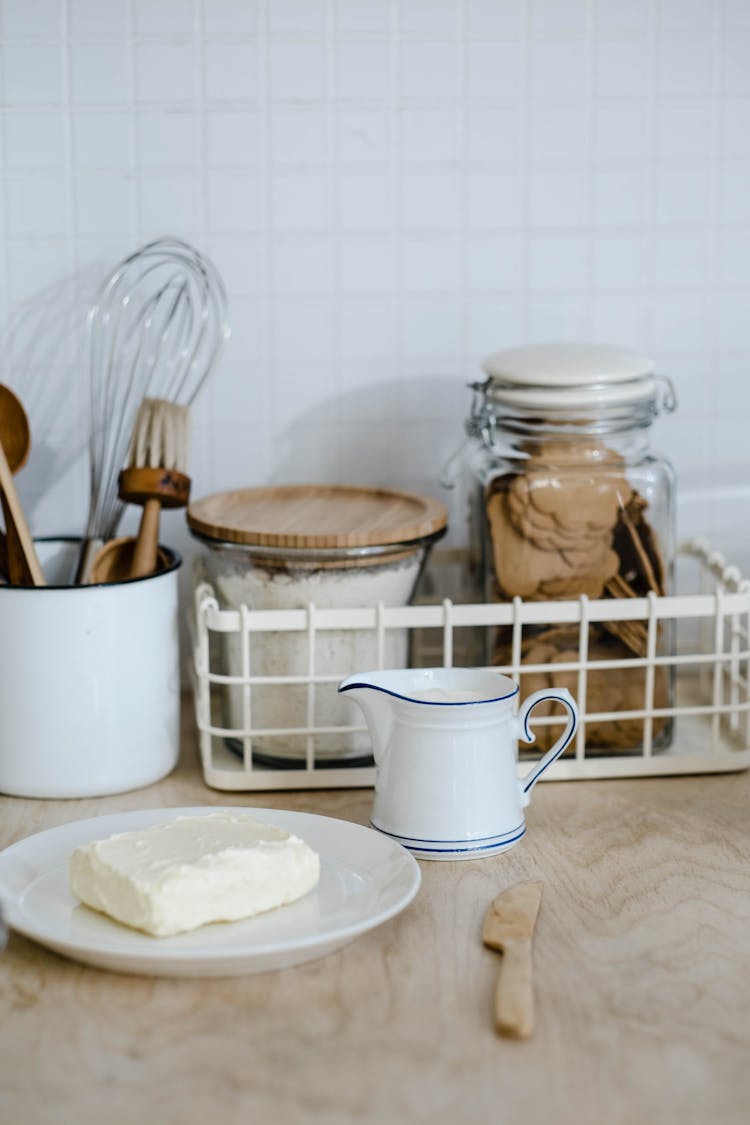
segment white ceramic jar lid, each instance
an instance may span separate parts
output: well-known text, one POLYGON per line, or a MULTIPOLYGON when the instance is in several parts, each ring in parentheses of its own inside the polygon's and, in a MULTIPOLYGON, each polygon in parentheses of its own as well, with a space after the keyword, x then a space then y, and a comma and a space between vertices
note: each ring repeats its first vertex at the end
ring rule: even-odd
POLYGON ((647 356, 616 347, 594 344, 559 342, 524 346, 495 352, 484 360, 482 368, 489 377, 487 393, 492 402, 522 409, 583 409, 625 406, 657 399, 659 378, 654 375, 654 362, 647 356))

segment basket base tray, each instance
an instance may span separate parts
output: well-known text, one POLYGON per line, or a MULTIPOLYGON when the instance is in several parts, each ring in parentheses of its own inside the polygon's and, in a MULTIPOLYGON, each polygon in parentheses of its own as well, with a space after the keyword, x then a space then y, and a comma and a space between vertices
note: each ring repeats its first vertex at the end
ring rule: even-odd
MULTIPOLYGON (((608 752, 602 749, 592 756, 577 757, 572 750, 556 761, 547 771, 547 778, 552 781, 669 776, 731 772, 750 768, 750 750, 724 732, 713 751, 711 721, 702 716, 680 716, 676 721, 671 747, 646 755, 636 752, 608 752)), ((354 765, 349 762, 323 760, 309 769, 304 761, 264 762, 255 754, 251 768, 246 768, 242 756, 228 748, 224 739, 204 737, 202 761, 205 782, 212 788, 229 791, 372 787, 375 782, 375 767, 371 764, 354 765)), ((519 777, 528 771, 528 759, 519 763, 519 777)))

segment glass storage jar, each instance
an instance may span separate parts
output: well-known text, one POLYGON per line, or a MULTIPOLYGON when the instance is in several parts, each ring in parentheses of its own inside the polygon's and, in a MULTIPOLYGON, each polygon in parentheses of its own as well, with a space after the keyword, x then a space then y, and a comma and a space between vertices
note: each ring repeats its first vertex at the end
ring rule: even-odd
MULTIPOLYGON (((447 513, 443 504, 430 497, 389 489, 331 485, 289 485, 221 493, 192 502, 187 515, 190 531, 203 544, 194 568, 195 580, 209 582, 221 608, 263 610, 365 608, 408 605, 432 544, 446 532, 447 513)), ((379 666, 376 631, 365 629, 316 630, 312 653, 305 633, 294 631, 253 632, 250 636, 250 675, 257 678, 250 691, 253 757, 262 765, 304 764, 312 717, 314 756, 317 764, 371 764, 368 733, 336 729, 361 725, 361 717, 349 699, 337 694, 337 683, 351 674, 379 666), (307 679, 312 674, 311 659, 314 666, 313 706, 311 711, 307 679)), ((245 701, 242 686, 228 684, 223 694, 223 726, 239 734, 227 742, 239 751, 245 701)), ((243 665, 240 634, 224 634, 220 653, 214 654, 214 671, 233 677, 241 677, 243 665)), ((408 662, 408 631, 398 628, 385 631, 383 662, 386 667, 405 667, 408 662)))
MULTIPOLYGON (((670 381, 654 373, 653 363, 646 357, 613 347, 562 343, 522 347, 493 353, 482 365, 488 379, 473 385, 474 398, 467 426, 472 540, 482 596, 488 601, 508 601, 517 596, 528 601, 644 597, 650 590, 660 595, 671 591, 674 553, 674 473, 669 463, 650 448, 650 428, 657 415, 675 409, 675 395, 670 381)), ((607 714, 642 710, 645 702, 646 623, 614 621, 589 625, 586 713, 607 714), (630 661, 617 671, 595 668, 598 661, 630 661)), ((545 687, 567 687, 576 694, 578 670, 555 670, 555 666, 579 661, 579 625, 525 626, 521 655, 522 665, 546 666, 546 670, 521 674, 522 694, 545 687)), ((586 752, 638 752, 643 742, 644 719, 623 717, 586 723, 586 752)), ((511 629, 500 629, 492 639, 487 661, 500 665, 511 664, 511 629)), ((653 709, 666 708, 671 704, 671 676, 666 666, 655 667, 653 709)), ((672 724, 662 716, 651 723, 654 748, 669 744, 672 724)), ((672 629, 662 624, 656 641, 659 656, 672 651, 672 629)), ((540 742, 554 740, 554 726, 541 727, 540 742)))

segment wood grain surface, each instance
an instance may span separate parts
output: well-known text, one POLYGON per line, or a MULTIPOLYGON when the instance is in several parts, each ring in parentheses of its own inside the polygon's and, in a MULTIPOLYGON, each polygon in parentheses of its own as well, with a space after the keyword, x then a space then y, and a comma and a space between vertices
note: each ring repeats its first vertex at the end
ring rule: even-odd
MULTIPOLYGON (((515 1125, 553 1122, 580 1125, 744 1125, 750 1115, 750 774, 708 777, 541 784, 535 789, 525 841, 505 855, 458 863, 421 863, 424 885, 405 913, 328 958, 292 969, 241 978, 200 981, 127 977, 79 966, 13 935, 0 963, 0 1119, 9 1123, 252 1123, 464 1123, 480 1118, 515 1125), (526 1043, 500 1039, 493 1029, 493 996, 498 954, 482 946, 481 931, 485 907, 504 886, 531 878, 545 881, 534 944, 536 1032, 526 1043)), ((186 717, 182 760, 175 774, 157 786, 111 798, 61 802, 0 798, 0 847, 52 825, 109 811, 224 803, 309 810, 366 824, 372 795, 367 790, 228 795, 205 788, 200 774, 190 720, 186 717)))
POLYGON ((242 544, 299 549, 325 549, 399 544, 432 535, 447 526, 447 511, 443 503, 429 496, 382 488, 324 485, 282 485, 220 493, 194 501, 188 509, 187 520, 192 530, 205 537, 242 544))

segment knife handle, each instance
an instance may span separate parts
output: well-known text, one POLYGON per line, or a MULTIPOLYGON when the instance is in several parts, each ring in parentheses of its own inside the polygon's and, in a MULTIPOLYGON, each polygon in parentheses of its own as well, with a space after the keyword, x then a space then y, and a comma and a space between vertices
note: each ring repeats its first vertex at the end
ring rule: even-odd
POLYGON ((500 963, 495 996, 495 1020, 497 1032, 505 1036, 522 1039, 527 1038, 532 1034, 534 1026, 534 1006, 532 980, 532 947, 530 939, 506 943, 500 963))

